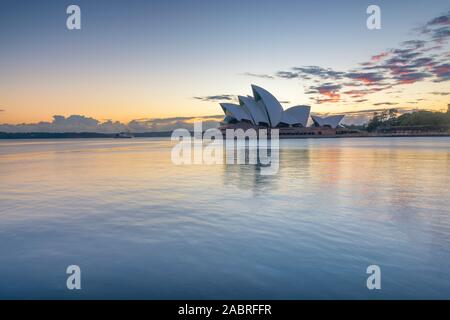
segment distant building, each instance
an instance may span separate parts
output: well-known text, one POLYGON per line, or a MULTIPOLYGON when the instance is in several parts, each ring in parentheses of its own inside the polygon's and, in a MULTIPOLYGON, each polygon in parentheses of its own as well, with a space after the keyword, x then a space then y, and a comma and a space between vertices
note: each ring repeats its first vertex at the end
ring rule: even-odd
POLYGON ((344 117, 344 115, 336 115, 332 116, 324 117, 315 116, 311 116, 312 119, 315 127, 329 127, 335 129, 340 126, 340 123, 344 117))
POLYGON ((311 107, 306 105, 298 105, 284 110, 280 103, 271 93, 264 89, 253 84, 252 87, 253 96, 238 96, 239 104, 225 103, 220 104, 225 115, 225 117, 220 127, 221 130, 243 128, 241 129, 256 128, 279 128, 280 136, 331 135, 347 133, 356 133, 356 131, 346 130, 340 124, 345 115, 336 115, 325 117, 311 116, 313 125, 307 128, 311 107))

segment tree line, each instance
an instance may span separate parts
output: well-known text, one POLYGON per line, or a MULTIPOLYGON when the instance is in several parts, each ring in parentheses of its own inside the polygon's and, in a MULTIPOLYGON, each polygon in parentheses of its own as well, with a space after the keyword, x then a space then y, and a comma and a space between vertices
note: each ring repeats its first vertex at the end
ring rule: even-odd
POLYGON ((398 109, 393 108, 384 110, 381 112, 375 112, 372 119, 368 122, 366 127, 367 131, 372 132, 382 128, 401 127, 434 127, 437 129, 445 128, 446 127, 450 128, 450 105, 449 103, 447 112, 439 112, 420 110, 410 113, 406 113, 399 115, 398 109))

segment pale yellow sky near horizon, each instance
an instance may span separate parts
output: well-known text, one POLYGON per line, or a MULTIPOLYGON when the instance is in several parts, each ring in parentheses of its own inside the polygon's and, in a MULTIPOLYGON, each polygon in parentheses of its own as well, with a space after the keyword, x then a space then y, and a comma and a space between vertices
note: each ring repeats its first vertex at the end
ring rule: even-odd
POLYGON ((250 95, 252 83, 263 87, 284 103, 283 108, 306 103, 316 113, 341 113, 384 108, 395 108, 445 110, 449 101, 449 57, 448 33, 438 31, 448 27, 449 15, 445 0, 433 0, 435 6, 412 3, 407 6, 396 2, 383 3, 383 27, 379 30, 368 30, 366 8, 356 2, 345 5, 330 2, 328 12, 310 2, 288 1, 282 5, 276 1, 268 1, 258 12, 261 18, 248 23, 248 10, 255 9, 250 3, 204 3, 195 8, 185 3, 173 7, 162 2, 159 12, 145 2, 135 7, 119 3, 106 8, 93 2, 82 6, 87 14, 82 30, 68 31, 65 24, 66 12, 53 4, 37 5, 29 12, 12 2, 1 20, 5 27, 0 32, 0 43, 4 43, 0 63, 0 124, 14 124, 50 121, 54 115, 81 115, 102 121, 111 120, 126 123, 134 119, 180 117, 195 117, 223 114, 218 103, 193 98, 220 95, 250 95), (289 78, 279 75, 297 72, 306 66, 312 69, 289 78), (345 93, 350 90, 369 91, 361 96, 345 93), (433 28, 425 32, 417 29, 431 23, 433 28), (181 9, 179 15, 174 15, 173 8, 181 9), (255 73, 264 77, 249 76, 245 73, 255 73), (236 24, 225 24, 233 18, 236 24), (271 20, 276 12, 278 19, 271 20))
POLYGON ((409 85, 399 85, 393 90, 399 92, 386 95, 383 91, 370 94, 370 101, 362 103, 346 102, 340 102, 324 104, 316 104, 307 98, 300 81, 278 80, 263 80, 253 81, 247 77, 235 76, 234 86, 228 86, 229 90, 218 91, 218 86, 213 86, 209 88, 202 83, 204 90, 196 90, 192 88, 184 88, 169 93, 171 86, 150 86, 150 91, 144 80, 140 85, 137 81, 126 87, 114 81, 107 84, 90 86, 80 83, 65 85, 63 80, 61 83, 42 82, 29 80, 29 90, 24 94, 20 91, 18 86, 11 86, 2 92, 2 104, 0 108, 0 123, 16 124, 23 123, 33 123, 43 121, 51 121, 54 115, 70 116, 76 114, 94 118, 101 121, 110 120, 126 123, 132 120, 146 118, 191 117, 201 116, 220 115, 222 111, 218 102, 197 100, 194 96, 202 96, 224 94, 251 94, 250 83, 256 83, 263 86, 271 92, 281 101, 290 101, 282 106, 286 108, 298 104, 308 104, 312 106, 312 112, 325 113, 341 113, 363 110, 398 107, 396 108, 446 110, 450 95, 436 95, 429 92, 448 92, 447 84, 443 83, 422 82, 409 85), (398 103, 394 105, 375 105, 382 102, 398 103), (424 99, 416 103, 412 103, 416 99, 424 99))

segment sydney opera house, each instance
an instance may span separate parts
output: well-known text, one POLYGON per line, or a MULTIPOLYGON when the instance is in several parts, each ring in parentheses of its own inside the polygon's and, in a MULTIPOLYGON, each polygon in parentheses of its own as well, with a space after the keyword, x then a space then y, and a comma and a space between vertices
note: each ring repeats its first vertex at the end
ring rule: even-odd
POLYGON ((253 128, 257 129, 264 128, 278 128, 280 136, 324 135, 332 135, 349 133, 353 133, 346 129, 340 124, 344 116, 342 115, 336 115, 325 117, 311 116, 312 124, 308 126, 310 115, 310 106, 304 105, 294 106, 284 110, 280 103, 271 93, 264 89, 255 85, 251 85, 253 96, 238 96, 239 104, 225 103, 220 104, 225 114, 225 117, 220 127, 221 130, 242 128, 243 129, 253 128))

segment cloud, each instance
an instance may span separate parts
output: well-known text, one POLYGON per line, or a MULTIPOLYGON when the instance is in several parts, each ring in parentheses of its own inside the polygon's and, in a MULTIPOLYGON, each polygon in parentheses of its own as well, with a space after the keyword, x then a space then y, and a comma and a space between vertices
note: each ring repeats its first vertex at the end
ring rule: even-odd
POLYGON ((85 132, 108 133, 116 133, 129 130, 133 132, 167 131, 171 131, 181 127, 189 130, 193 130, 193 122, 196 120, 202 120, 204 130, 211 128, 218 127, 224 115, 218 115, 198 117, 175 117, 169 118, 139 119, 133 120, 126 124, 116 121, 107 120, 102 122, 93 118, 80 115, 72 115, 67 117, 55 115, 51 122, 26 123, 13 125, 14 124, 0 124, 0 132, 47 132, 51 133, 62 132, 85 132))
POLYGON ((280 71, 276 73, 276 76, 282 78, 286 79, 290 79, 299 78, 300 76, 301 75, 297 72, 285 71, 280 71))
POLYGON ((438 42, 440 43, 450 37, 450 28, 446 27, 442 27, 432 31, 432 38, 438 42))
POLYGON ((426 25, 427 26, 434 26, 438 25, 450 26, 450 11, 445 14, 435 18, 429 21, 426 25))
POLYGON ((143 119, 134 120, 128 123, 128 127, 130 131, 135 132, 147 132, 166 131, 170 131, 181 128, 185 129, 192 130, 194 121, 202 121, 203 130, 206 130, 210 128, 215 128, 219 126, 224 117, 223 115, 212 115, 214 116, 190 117, 177 117, 165 118, 143 119))
POLYGON ((391 53, 389 52, 382 52, 382 53, 375 55, 372 56, 369 62, 366 63, 369 64, 376 63, 380 61, 386 57, 391 53))
POLYGON ((225 94, 221 94, 219 95, 201 96, 192 97, 195 99, 202 100, 200 101, 214 102, 233 101, 237 100, 235 95, 225 94))
POLYGON ((385 79, 383 75, 381 73, 373 72, 368 73, 354 72, 350 72, 345 75, 348 78, 359 81, 366 85, 371 85, 376 84, 380 82, 385 79))
POLYGON ((425 25, 420 28, 421 33, 430 36, 432 40, 436 41, 437 43, 441 43, 446 41, 450 36, 450 10, 448 12, 440 16, 434 18, 427 22, 425 25))
POLYGON ((317 66, 307 66, 303 67, 295 67, 291 69, 303 75, 309 75, 318 77, 325 80, 326 79, 331 79, 335 80, 342 79, 345 73, 340 71, 336 71, 330 68, 324 68, 317 66))
POLYGON ((399 43, 397 47, 386 49, 370 57, 367 61, 360 63, 357 67, 347 70, 336 70, 315 65, 309 66, 297 66, 284 70, 280 70, 271 75, 258 75, 265 77, 292 80, 304 80, 309 87, 305 85, 305 93, 318 103, 345 101, 361 102, 362 98, 372 93, 390 89, 397 86, 404 86, 423 81, 441 82, 450 80, 450 65, 447 61, 450 56, 450 52, 441 52, 447 48, 443 45, 450 36, 450 11, 434 18, 415 30, 417 38, 410 39, 399 43), (332 82, 334 88, 329 87, 332 82))
POLYGON ((376 106, 383 105, 396 105, 399 103, 389 102, 381 102, 377 103, 372 104, 376 106))
POLYGON ((416 58, 421 55, 421 52, 415 51, 414 50, 414 49, 409 48, 407 49, 394 49, 392 52, 393 57, 389 59, 386 61, 386 65, 404 63, 402 64, 406 64, 409 63, 412 59, 416 58))
POLYGON ((406 47, 410 49, 415 49, 422 48, 426 45, 426 41, 424 40, 409 40, 401 42, 401 45, 406 47))
POLYGON ((242 75, 253 77, 268 79, 274 79, 275 77, 271 75, 263 74, 259 74, 248 72, 241 74, 242 75))
POLYGON ((59 115, 55 115, 52 122, 42 122, 27 124, 22 124, 14 125, 4 124, 0 125, 0 131, 11 132, 100 132, 109 133, 118 132, 126 130, 126 125, 119 122, 113 122, 110 120, 103 122, 93 118, 80 115, 72 115, 66 118, 66 117, 59 115))
POLYGON ((390 87, 391 86, 388 86, 384 87, 374 87, 359 89, 353 89, 342 92, 342 93, 351 97, 352 98, 360 98, 372 93, 378 92, 386 89, 390 87))
POLYGON ((442 64, 433 66, 432 71, 433 73, 436 77, 435 82, 441 82, 445 81, 450 80, 450 64, 448 63, 444 63, 446 64, 442 64))
POLYGON ((311 91, 310 92, 314 93, 318 93, 326 98, 317 98, 315 102, 319 104, 327 102, 332 103, 339 102, 340 98, 340 94, 336 93, 341 89, 342 86, 338 84, 325 83, 325 84, 319 86, 315 86, 311 87, 311 91))
POLYGON ((423 58, 419 58, 412 61, 410 65, 411 68, 418 68, 425 67, 430 68, 436 64, 436 63, 433 58, 429 57, 421 57, 423 58))
POLYGON ((450 92, 430 92, 430 94, 437 95, 441 95, 443 96, 450 95, 450 92))
POLYGON ((422 80, 426 78, 430 77, 430 75, 429 73, 421 72, 406 72, 398 75, 395 79, 398 80, 398 84, 411 84, 422 80))
POLYGON ((307 79, 318 78, 324 80, 335 80, 342 79, 345 73, 340 71, 336 71, 330 68, 324 68, 317 66, 303 66, 301 67, 294 67, 289 70, 285 70, 279 71, 275 73, 275 77, 287 79, 296 79, 294 78, 307 79))

